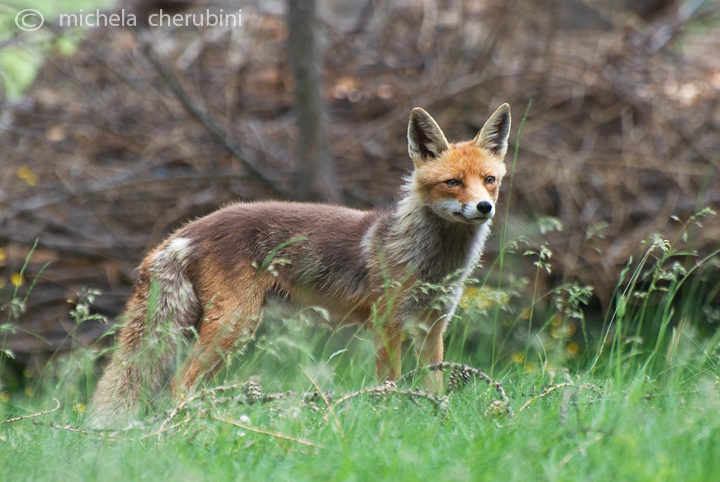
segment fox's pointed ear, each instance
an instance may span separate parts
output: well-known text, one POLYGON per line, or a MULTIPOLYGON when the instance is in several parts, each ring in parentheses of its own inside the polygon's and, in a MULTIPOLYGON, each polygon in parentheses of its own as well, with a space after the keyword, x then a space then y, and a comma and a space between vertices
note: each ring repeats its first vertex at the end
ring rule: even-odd
POLYGON ((411 158, 414 162, 424 163, 437 158, 448 148, 448 143, 444 134, 436 122, 426 111, 418 107, 412 110, 410 117, 408 128, 408 151, 411 158))
POLYGON ((508 140, 511 124, 510 104, 504 103, 492 114, 476 137, 475 142, 478 147, 485 149, 500 157, 504 157, 507 151, 508 145, 508 140))

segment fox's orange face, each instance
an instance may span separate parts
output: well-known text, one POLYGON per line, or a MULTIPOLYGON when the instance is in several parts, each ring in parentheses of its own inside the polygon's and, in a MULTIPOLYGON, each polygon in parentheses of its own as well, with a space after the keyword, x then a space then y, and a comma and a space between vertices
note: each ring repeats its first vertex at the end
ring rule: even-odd
POLYGON ((484 224, 494 216, 501 181, 506 171, 504 162, 511 121, 509 104, 503 104, 488 120, 473 140, 449 145, 442 131, 432 117, 422 109, 417 108, 412 111, 408 129, 409 153, 415 165, 415 188, 422 202, 441 218, 455 222, 475 224, 484 224))

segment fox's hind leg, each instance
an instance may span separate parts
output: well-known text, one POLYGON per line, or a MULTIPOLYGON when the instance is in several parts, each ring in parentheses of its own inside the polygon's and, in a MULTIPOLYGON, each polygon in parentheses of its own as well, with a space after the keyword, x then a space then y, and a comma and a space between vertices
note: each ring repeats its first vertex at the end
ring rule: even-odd
POLYGON ((142 408, 152 400, 170 375, 173 361, 179 348, 184 344, 191 328, 197 325, 201 312, 201 305, 186 271, 186 258, 187 240, 179 238, 169 240, 147 256, 140 267, 138 278, 123 315, 123 326, 117 336, 117 347, 97 386, 91 403, 88 424, 94 428, 121 427, 141 414, 142 408))
POLYGON ((206 306, 198 330, 198 339, 179 372, 180 377, 174 388, 181 387, 186 390, 192 390, 202 380, 212 377, 223 367, 223 363, 234 349, 239 349, 251 340, 262 318, 262 311, 265 295, 272 282, 255 278, 252 283, 248 283, 247 288, 236 296, 224 298, 217 296, 206 306))
POLYGON ((387 325, 381 328, 375 335, 376 365, 377 370, 376 372, 378 381, 383 382, 387 380, 394 381, 399 378, 401 371, 401 357, 402 331, 399 326, 387 325))

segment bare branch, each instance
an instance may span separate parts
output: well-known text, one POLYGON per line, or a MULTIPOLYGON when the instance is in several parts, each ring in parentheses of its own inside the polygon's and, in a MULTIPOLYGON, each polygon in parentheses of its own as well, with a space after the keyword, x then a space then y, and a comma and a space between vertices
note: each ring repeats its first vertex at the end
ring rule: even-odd
POLYGON ((232 140, 231 136, 220 127, 190 96, 182 86, 177 78, 156 56, 152 49, 151 34, 149 30, 141 30, 136 37, 143 52, 155 69, 165 81, 186 110, 190 114, 217 140, 236 158, 241 162, 255 180, 271 190, 276 195, 287 198, 292 198, 291 194, 280 187, 264 174, 248 157, 237 143, 232 140))
POLYGON ((4 423, 10 423, 22 420, 29 419, 45 415, 56 411, 60 408, 60 404, 59 399, 53 398, 58 405, 53 409, 36 413, 30 415, 17 417, 9 419, 4 421, 4 423))
POLYGON ((319 446, 307 440, 299 438, 295 438, 281 433, 268 431, 267 430, 259 429, 237 421, 229 420, 219 417, 213 415, 213 419, 219 421, 230 424, 249 431, 266 435, 269 435, 281 439, 290 441, 315 448, 323 448, 319 446))

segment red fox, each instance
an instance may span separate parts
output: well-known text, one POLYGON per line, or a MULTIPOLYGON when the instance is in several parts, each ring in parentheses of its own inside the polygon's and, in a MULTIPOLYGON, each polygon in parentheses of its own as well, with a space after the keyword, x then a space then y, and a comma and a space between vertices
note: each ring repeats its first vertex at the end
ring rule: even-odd
MULTIPOLYGON (((503 104, 493 113, 473 140, 451 145, 434 119, 422 108, 413 108, 408 125, 408 151, 415 168, 405 181, 400 200, 393 207, 364 211, 329 205, 286 202, 236 203, 185 225, 148 254, 140 266, 137 281, 122 318, 124 324, 118 334, 116 350, 97 387, 91 405, 91 426, 114 426, 138 415, 142 402, 156 393, 167 380, 178 347, 194 333, 197 339, 173 384, 176 389, 192 390, 199 381, 214 374, 222 366, 225 354, 251 339, 260 321, 266 295, 272 291, 299 304, 325 307, 335 321, 332 325, 361 324, 374 330, 378 380, 396 380, 400 373, 401 340, 406 333, 413 337, 419 364, 425 365, 443 361, 443 333, 462 293, 462 284, 483 251, 505 169, 504 161, 511 122, 509 104, 503 104)), ((427 374, 425 384, 442 391, 442 373, 427 374)))

